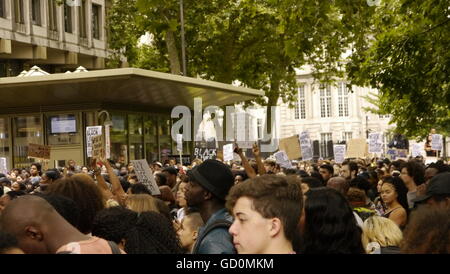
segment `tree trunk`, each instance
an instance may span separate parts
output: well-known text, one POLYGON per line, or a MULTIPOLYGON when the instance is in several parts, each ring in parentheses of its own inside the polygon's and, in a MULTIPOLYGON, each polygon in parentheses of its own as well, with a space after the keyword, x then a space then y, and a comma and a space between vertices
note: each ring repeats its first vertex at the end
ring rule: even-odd
POLYGON ((272 122, 272 106, 276 106, 279 98, 279 92, 280 80, 278 79, 272 79, 277 77, 272 76, 272 78, 270 86, 270 91, 265 95, 268 97, 267 110, 266 114, 267 128, 267 133, 270 134, 272 133, 272 126, 271 128, 272 122))
POLYGON ((181 69, 179 57, 178 50, 176 46, 176 42, 173 31, 167 30, 165 36, 166 45, 168 50, 169 61, 170 65, 170 70, 172 74, 180 75, 181 73, 181 69))

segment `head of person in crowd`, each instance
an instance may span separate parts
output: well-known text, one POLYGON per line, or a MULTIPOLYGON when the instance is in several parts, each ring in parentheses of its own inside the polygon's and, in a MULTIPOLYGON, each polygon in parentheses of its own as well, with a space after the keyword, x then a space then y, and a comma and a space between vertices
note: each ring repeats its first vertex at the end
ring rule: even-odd
POLYGON ((76 203, 71 199, 62 195, 58 194, 36 193, 32 195, 34 195, 42 198, 46 200, 62 217, 74 227, 78 227, 80 219, 80 210, 76 203))
POLYGON ((199 228, 204 225, 201 215, 197 212, 190 212, 182 219, 178 228, 177 233, 180 240, 180 243, 186 254, 187 253, 191 253, 195 243, 198 237, 199 228))
POLYGON ((392 162, 391 163, 389 169, 389 174, 392 176, 400 176, 402 167, 406 164, 406 161, 402 160, 403 159, 399 159, 392 162))
POLYGON ((401 245, 401 254, 450 254, 450 207, 445 208, 443 207, 434 207, 425 205, 412 212, 410 220, 403 233, 403 241, 401 245))
POLYGON ((46 188, 51 184, 62 177, 61 173, 56 169, 50 169, 43 173, 43 174, 40 181, 40 191, 46 191, 46 188))
POLYGON ((167 218, 156 212, 149 211, 140 213, 136 222, 133 228, 127 232, 127 236, 125 240, 125 252, 128 254, 182 254, 183 250, 181 246, 177 235, 171 222, 167 218))
POLYGON ((367 205, 370 201, 370 199, 368 197, 368 193, 371 188, 370 182, 363 176, 359 175, 353 179, 351 180, 349 185, 350 187, 350 189, 355 188, 363 191, 364 195, 365 195, 366 203, 367 205))
POLYGON ((237 171, 239 172, 234 172, 234 184, 238 184, 244 182, 247 178, 248 180, 247 173, 246 175, 245 171, 237 171))
POLYGON ((325 183, 332 177, 333 177, 334 173, 334 169, 332 165, 328 164, 324 164, 320 166, 319 172, 321 175, 325 183))
POLYGON ((363 232, 362 241, 367 253, 371 254, 398 254, 400 251, 400 245, 403 238, 402 232, 398 226, 392 221, 390 219, 379 216, 372 216, 364 221, 363 228, 363 232))
POLYGON ((140 183, 134 183, 136 184, 131 184, 129 188, 128 189, 127 193, 130 194, 145 194, 152 195, 151 192, 144 184, 140 183))
POLYGON ((294 168, 286 168, 288 169, 284 169, 283 172, 285 175, 295 175, 297 174, 297 170, 294 168))
POLYGON ((323 187, 323 186, 322 182, 318 179, 314 177, 304 177, 302 178, 301 179, 301 184, 302 192, 303 194, 307 193, 310 189, 321 187, 323 187))
POLYGON ((199 234, 199 238, 194 248, 193 253, 198 254, 235 253, 230 234, 228 232, 228 226, 213 227, 215 221, 220 221, 227 224, 232 224, 232 218, 228 213, 225 207, 225 199, 229 191, 234 184, 234 178, 230 168, 220 161, 212 160, 206 160, 201 164, 188 171, 189 182, 187 186, 185 195, 188 207, 193 207, 197 208, 205 224, 204 230, 199 234))
POLYGON ((131 184, 131 185, 136 184, 138 183, 138 179, 136 175, 135 174, 132 174, 128 175, 127 181, 131 184))
POLYGON ((409 189, 413 188, 424 183, 425 183, 425 170, 424 165, 414 160, 409 160, 405 165, 401 167, 401 174, 400 176, 403 181, 408 188, 409 189))
POLYGON ((172 166, 168 166, 170 167, 165 167, 162 172, 166 177, 167 181, 167 185, 171 188, 172 188, 176 185, 177 181, 177 177, 178 173, 177 169, 172 166))
POLYGON ((175 207, 175 202, 176 202, 174 194, 169 186, 165 185, 166 186, 161 186, 159 187, 160 193, 157 197, 165 202, 171 209, 175 207))
POLYGON ((437 207, 450 208, 450 172, 445 172, 437 174, 433 177, 428 184, 426 191, 426 194, 422 196, 418 196, 413 202, 418 203, 426 203, 433 207, 437 207))
POLYGON ((0 177, 0 186, 1 188, 5 187, 10 188, 12 187, 12 183, 11 180, 10 180, 6 177, 0 177))
POLYGON ((21 191, 26 192, 27 189, 25 184, 21 182, 14 182, 13 184, 12 182, 11 189, 13 191, 21 191))
POLYGON ((159 211, 156 204, 156 198, 150 195, 146 194, 131 194, 133 195, 128 195, 126 202, 126 204, 127 208, 134 211, 139 213, 144 212, 150 211, 159 212, 159 211))
POLYGON ((52 194, 59 194, 73 200, 77 205, 80 211, 80 218, 78 228, 82 233, 87 234, 91 232, 93 220, 97 212, 105 207, 105 200, 101 192, 91 177, 86 174, 81 173, 66 177, 58 180, 49 185, 47 189, 47 193, 52 194))
POLYGON ((264 166, 267 174, 275 174, 276 172, 276 164, 275 160, 268 159, 264 161, 264 166))
POLYGON ((176 201, 179 207, 182 208, 186 208, 187 206, 186 198, 185 197, 186 187, 188 183, 188 178, 187 176, 179 183, 177 192, 176 193, 176 201))
POLYGON ((132 173, 134 174, 135 173, 133 164, 130 162, 130 164, 129 162, 127 166, 128 174, 132 174, 132 173))
POLYGON ((301 219, 302 245, 302 253, 309 254, 365 254, 361 239, 361 230, 358 226, 352 210, 345 197, 337 191, 330 188, 323 187, 312 189, 306 193, 304 212, 301 219))
POLYGON ((156 161, 155 160, 152 164, 152 168, 154 172, 159 171, 163 170, 162 169, 162 164, 160 162, 156 161))
POLYGON ((23 250, 20 249, 18 243, 17 239, 12 235, 1 230, 0 231, 0 255, 5 254, 24 254, 23 250))
POLYGON ((301 216, 303 200, 303 196, 299 184, 291 182, 285 177, 274 175, 264 175, 250 179, 243 184, 236 185, 231 190, 227 198, 227 207, 234 217, 234 221, 229 230, 233 237, 233 242, 239 254, 283 254, 294 253, 293 242, 296 238, 298 233, 298 224, 301 216))
POLYGON ((30 170, 30 174, 32 177, 41 176, 42 172, 42 167, 40 163, 33 163, 32 165, 31 163, 30 170))
POLYGON ((0 214, 8 204, 13 200, 19 197, 20 196, 26 195, 26 192, 22 191, 10 191, 8 192, 3 194, 0 198, 0 214))
POLYGON ((16 238, 18 242, 18 247, 23 250, 26 254, 55 254, 60 247, 70 242, 86 240, 90 238, 84 235, 69 223, 46 201, 42 198, 35 195, 26 195, 12 201, 5 209, 2 213, 2 217, 0 223, 3 231, 10 234, 16 238))
POLYGON ((300 178, 310 177, 310 175, 304 170, 299 170, 298 169, 297 174, 300 178))
POLYGON ((129 209, 119 206, 115 206, 117 207, 106 208, 98 212, 94 219, 92 231, 92 235, 102 238, 106 240, 115 242, 124 251, 127 237, 127 233, 133 229, 138 219, 138 213, 129 209))
POLYGON ((320 186, 325 186, 325 182, 321 174, 317 171, 311 171, 310 173, 310 177, 312 177, 318 179, 321 183, 322 185, 320 186))
POLYGON ((391 176, 389 177, 384 177, 381 189, 380 195, 385 207, 385 211, 383 216, 392 220, 401 228, 405 226, 407 222, 407 216, 409 209, 407 198, 407 189, 400 177, 396 176, 391 176))
POLYGON ((128 175, 128 171, 127 167, 124 166, 120 167, 119 174, 119 176, 120 176, 124 177, 128 175))
POLYGON ((342 195, 346 196, 350 186, 348 181, 342 177, 333 177, 329 179, 327 183, 327 187, 334 189, 341 193, 342 195))
POLYGON ((89 168, 85 166, 84 165, 81 169, 81 172, 87 174, 89 173, 89 168))
POLYGON ((14 168, 13 170, 12 168, 12 173, 16 174, 15 175, 15 177, 19 176, 21 174, 21 170, 18 168, 14 168))
POLYGON ((450 171, 450 170, 449 166, 445 164, 442 160, 439 160, 439 161, 431 163, 426 167, 425 172, 425 182, 428 184, 432 177, 433 177, 439 173, 448 172, 450 171))
POLYGON ((350 161, 345 161, 342 163, 342 167, 340 176, 348 180, 350 180, 356 177, 358 173, 358 166, 356 162, 350 161))
POLYGON ((155 180, 158 186, 168 185, 167 184, 167 178, 165 174, 163 173, 156 173, 155 176, 155 180))

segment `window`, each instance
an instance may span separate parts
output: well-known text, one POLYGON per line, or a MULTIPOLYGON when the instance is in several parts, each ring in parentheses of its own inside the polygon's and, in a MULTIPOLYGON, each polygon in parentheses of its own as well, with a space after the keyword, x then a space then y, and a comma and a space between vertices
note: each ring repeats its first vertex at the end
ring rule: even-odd
POLYGON ((14 0, 14 8, 15 22, 17 23, 24 24, 24 5, 23 0, 14 0))
POLYGON ((86 38, 86 2, 87 1, 83 0, 80 7, 78 7, 79 11, 79 29, 80 27, 79 36, 82 38, 86 38))
POLYGON ((322 118, 327 117, 331 117, 331 89, 329 85, 326 86, 326 89, 324 85, 321 85, 320 88, 320 100, 321 116, 322 118))
POLYGON ((35 25, 41 25, 41 13, 40 4, 40 0, 32 0, 31 5, 32 3, 32 23, 35 25))
POLYGON ((306 118, 305 99, 305 86, 303 85, 302 84, 299 88, 299 103, 300 119, 304 119, 306 118))
POLYGON ((349 115, 348 96, 348 91, 345 83, 344 82, 340 82, 338 85, 338 103, 339 117, 348 117, 349 115))
POLYGON ((389 115, 379 115, 380 120, 381 119, 385 119, 389 118, 389 115))
POLYGON ((57 5, 56 1, 52 0, 48 0, 48 4, 49 10, 48 15, 49 13, 49 22, 48 26, 49 30, 56 31, 57 31, 57 8, 56 4, 57 5))
POLYGON ((13 157, 14 165, 15 167, 22 168, 29 167, 30 163, 32 163, 34 159, 28 158, 28 146, 30 143, 35 144, 43 144, 43 138, 41 128, 41 121, 40 116, 36 116, 16 117, 13 119, 14 135, 13 157))
POLYGON ((299 114, 299 104, 298 99, 296 102, 295 100, 294 111, 294 119, 299 119, 300 115, 299 114))
POLYGON ((100 22, 101 6, 93 4, 92 7, 92 32, 93 38, 98 39, 100 39, 100 22))
POLYGON ((347 142, 348 140, 352 139, 352 132, 343 132, 342 135, 342 140, 347 142))
POLYGON ((6 16, 5 4, 5 0, 0 0, 0 17, 1 17, 5 18, 6 16))
POLYGON ((65 32, 70 33, 72 33, 72 9, 69 5, 65 4, 64 5, 64 16, 65 28, 65 32))
POLYGON ((329 153, 327 143, 332 140, 332 133, 321 133, 320 153, 320 155, 323 159, 324 158, 328 157, 329 153))
POLYGON ((129 152, 130 160, 137 160, 144 158, 143 152, 144 154, 143 137, 144 133, 143 128, 143 116, 136 114, 129 114, 128 117, 129 142, 129 152))

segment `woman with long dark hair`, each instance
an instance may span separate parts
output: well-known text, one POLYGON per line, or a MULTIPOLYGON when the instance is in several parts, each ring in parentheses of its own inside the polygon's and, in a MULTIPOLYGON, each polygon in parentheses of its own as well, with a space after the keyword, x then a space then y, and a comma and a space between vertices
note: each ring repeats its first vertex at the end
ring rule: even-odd
POLYGON ((390 177, 383 177, 383 183, 381 187, 381 197, 383 201, 385 208, 385 212, 382 216, 390 219, 396 223, 401 229, 406 225, 407 221, 407 209, 408 211, 407 193, 408 191, 401 178, 397 176, 390 177))
POLYGON ((346 198, 340 193, 334 189, 323 187, 311 189, 305 194, 306 198, 305 202, 304 213, 301 220, 301 230, 302 236, 301 247, 302 253, 309 254, 364 254, 365 252, 362 244, 361 235, 362 231, 358 226, 352 210, 346 198))

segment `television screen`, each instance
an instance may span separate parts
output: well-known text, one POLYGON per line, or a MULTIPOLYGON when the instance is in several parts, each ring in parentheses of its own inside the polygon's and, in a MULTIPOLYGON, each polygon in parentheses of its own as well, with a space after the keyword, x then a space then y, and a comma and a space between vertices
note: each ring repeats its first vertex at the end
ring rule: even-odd
POLYGON ((64 116, 58 116, 50 117, 51 130, 51 134, 70 133, 75 133, 77 132, 76 127, 76 119, 75 115, 66 115, 64 116))

